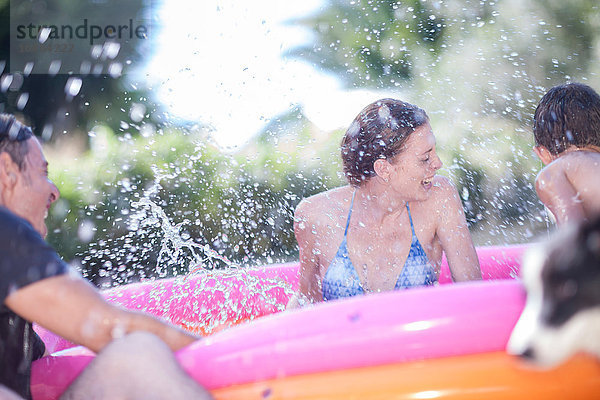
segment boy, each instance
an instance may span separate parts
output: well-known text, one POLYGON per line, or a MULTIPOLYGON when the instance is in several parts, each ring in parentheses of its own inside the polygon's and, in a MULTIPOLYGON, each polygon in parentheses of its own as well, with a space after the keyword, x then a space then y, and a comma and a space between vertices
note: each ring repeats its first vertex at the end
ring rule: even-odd
POLYGON ((536 177, 536 191, 541 201, 553 214, 559 226, 569 222, 587 220, 600 213, 600 129, 600 96, 589 86, 578 83, 569 83, 552 88, 544 95, 535 111, 533 129, 535 140, 534 151, 545 166, 536 177))

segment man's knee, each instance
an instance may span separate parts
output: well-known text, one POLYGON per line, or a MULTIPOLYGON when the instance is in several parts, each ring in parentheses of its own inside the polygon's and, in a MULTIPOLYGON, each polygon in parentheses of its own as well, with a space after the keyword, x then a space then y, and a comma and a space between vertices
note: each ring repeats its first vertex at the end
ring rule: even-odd
MULTIPOLYGON (((131 399, 148 398, 146 390, 168 390, 171 384, 167 378, 184 374, 176 360, 172 351, 164 342, 154 335, 146 332, 135 332, 113 341, 104 348, 86 368, 65 393, 61 399, 81 399, 92 398, 90 393, 95 393, 94 398, 101 399, 131 399)), ((169 398, 164 396, 159 398, 169 398)))
POLYGON ((121 338, 115 340, 109 344, 97 355, 98 362, 117 363, 122 367, 128 364, 132 367, 136 365, 146 365, 149 363, 159 363, 171 361, 175 362, 173 353, 169 347, 158 337, 148 332, 134 332, 121 338))
POLYGON ((0 384, 0 400, 24 400, 24 399, 11 390, 4 386, 0 384))
POLYGON ((104 348, 101 353, 113 351, 125 351, 130 353, 139 352, 144 352, 149 349, 156 349, 171 352, 167 345, 162 340, 152 333, 140 331, 136 331, 113 341, 104 348))

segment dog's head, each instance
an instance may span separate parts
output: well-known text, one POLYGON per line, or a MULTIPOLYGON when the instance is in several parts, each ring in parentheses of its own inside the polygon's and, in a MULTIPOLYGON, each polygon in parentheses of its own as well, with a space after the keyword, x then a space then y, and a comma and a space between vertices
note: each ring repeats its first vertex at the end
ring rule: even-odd
POLYGON ((546 243, 532 248, 525 256, 521 275, 527 291, 527 301, 522 314, 510 338, 507 349, 509 353, 520 356, 540 366, 551 367, 564 361, 574 354, 581 351, 593 354, 600 359, 600 217, 590 222, 564 228, 546 243))

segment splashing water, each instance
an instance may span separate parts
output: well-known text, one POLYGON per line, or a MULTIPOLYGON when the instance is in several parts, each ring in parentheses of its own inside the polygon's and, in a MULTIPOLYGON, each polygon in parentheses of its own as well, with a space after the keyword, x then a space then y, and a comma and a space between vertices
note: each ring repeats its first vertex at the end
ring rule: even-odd
POLYGON ((147 294, 136 299, 136 308, 169 320, 173 323, 195 333, 204 335, 266 315, 283 311, 289 299, 294 292, 291 284, 275 274, 276 270, 250 268, 245 268, 233 263, 206 244, 197 243, 193 238, 181 233, 182 227, 191 221, 185 220, 178 223, 173 223, 160 205, 153 200, 162 188, 160 182, 164 180, 171 180, 177 178, 177 173, 166 173, 153 166, 154 182, 144 193, 140 200, 132 203, 132 210, 129 229, 133 231, 143 231, 147 228, 160 226, 161 235, 161 247, 155 267, 159 277, 165 277, 168 270, 160 265, 171 262, 178 263, 191 253, 191 258, 185 267, 186 274, 179 277, 140 284, 153 286, 147 294), (216 260, 225 264, 225 269, 215 270, 212 266, 216 260))
POLYGON ((177 260, 184 256, 183 250, 187 249, 191 252, 193 259, 186 269, 191 273, 197 272, 202 269, 211 269, 207 266, 215 259, 224 262, 227 267, 239 267, 208 246, 208 244, 202 245, 195 243, 193 239, 188 237, 183 237, 180 233, 182 226, 190 221, 185 220, 177 224, 172 224, 162 208, 149 198, 145 197, 136 202, 132 203, 133 209, 139 209, 137 213, 133 215, 131 219, 133 223, 131 229, 137 229, 160 224, 163 233, 163 237, 156 267, 157 271, 161 277, 166 276, 167 271, 160 267, 160 262, 166 258, 177 260), (149 217, 147 211, 151 211, 149 217), (193 264, 195 267, 190 268, 193 264))
POLYGON ((267 315, 283 311, 293 292, 292 287, 267 269, 247 269, 208 271, 191 277, 188 276, 130 285, 126 294, 119 288, 106 292, 107 298, 111 301, 155 315, 196 334, 208 335, 229 327, 267 315))

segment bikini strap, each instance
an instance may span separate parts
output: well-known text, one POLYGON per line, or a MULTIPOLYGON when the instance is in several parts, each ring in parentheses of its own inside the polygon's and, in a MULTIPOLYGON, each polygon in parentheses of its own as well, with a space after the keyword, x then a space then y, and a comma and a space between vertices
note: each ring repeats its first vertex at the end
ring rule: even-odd
POLYGON ((409 218, 411 227, 413 237, 416 236, 412 219, 409 206, 407 201, 406 206, 408 213, 409 218))
POLYGON ((354 200, 356 192, 356 189, 354 189, 349 212, 347 219, 347 221, 344 233, 344 237, 346 237, 351 217, 353 205, 354 200))

